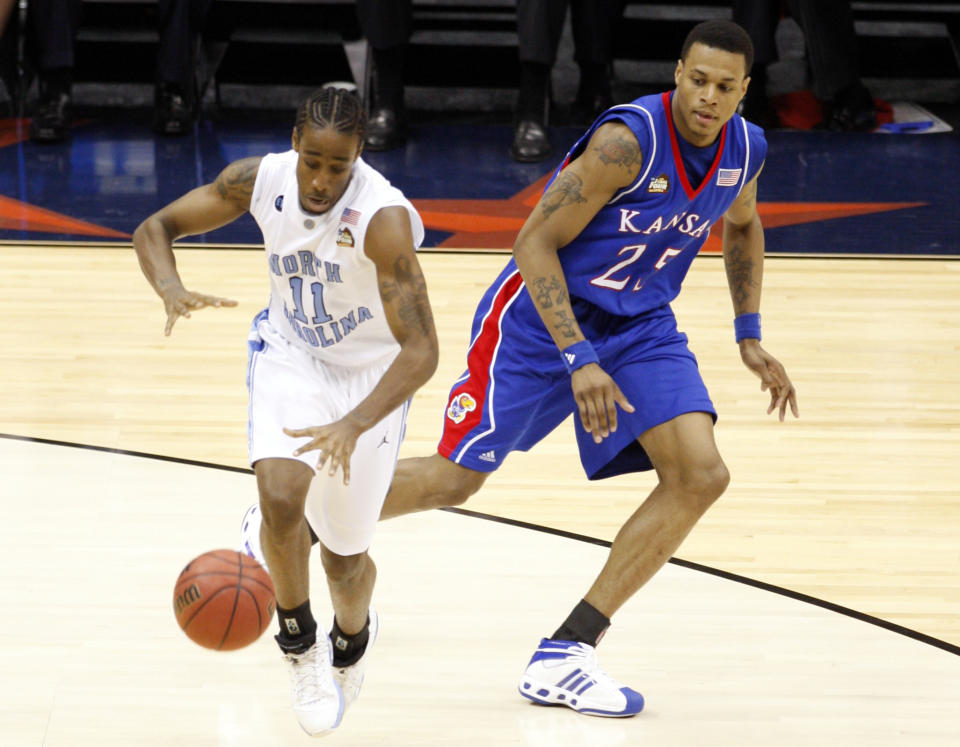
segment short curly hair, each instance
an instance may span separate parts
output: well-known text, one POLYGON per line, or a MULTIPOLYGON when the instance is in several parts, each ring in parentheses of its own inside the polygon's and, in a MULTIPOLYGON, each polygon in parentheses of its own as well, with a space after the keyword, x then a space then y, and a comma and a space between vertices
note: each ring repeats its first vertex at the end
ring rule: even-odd
POLYGON ((696 43, 700 43, 712 48, 742 55, 745 61, 745 74, 750 74, 754 58, 754 48, 750 37, 742 27, 732 21, 722 20, 709 20, 696 25, 688 34, 682 47, 680 59, 685 61, 691 47, 696 43))

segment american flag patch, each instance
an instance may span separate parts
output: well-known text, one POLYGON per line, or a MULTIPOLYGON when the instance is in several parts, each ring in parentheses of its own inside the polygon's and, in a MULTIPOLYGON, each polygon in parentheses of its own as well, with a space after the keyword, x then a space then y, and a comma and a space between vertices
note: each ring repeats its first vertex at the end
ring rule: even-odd
POLYGON ((719 169, 716 184, 720 186, 735 186, 738 182, 742 173, 742 169, 719 169))
POLYGON ((349 208, 345 208, 341 216, 341 221, 348 223, 352 225, 357 225, 361 214, 360 212, 349 208))

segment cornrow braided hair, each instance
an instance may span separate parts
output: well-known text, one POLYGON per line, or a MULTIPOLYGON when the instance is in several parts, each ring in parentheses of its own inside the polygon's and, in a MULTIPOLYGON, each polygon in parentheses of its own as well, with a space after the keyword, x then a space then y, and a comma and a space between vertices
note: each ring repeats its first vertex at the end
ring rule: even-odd
POLYGON ((331 127, 338 133, 356 133, 363 143, 366 125, 366 114, 358 96, 345 88, 325 87, 313 92, 300 106, 296 114, 295 126, 298 136, 302 135, 303 128, 306 123, 315 128, 324 129, 331 127))

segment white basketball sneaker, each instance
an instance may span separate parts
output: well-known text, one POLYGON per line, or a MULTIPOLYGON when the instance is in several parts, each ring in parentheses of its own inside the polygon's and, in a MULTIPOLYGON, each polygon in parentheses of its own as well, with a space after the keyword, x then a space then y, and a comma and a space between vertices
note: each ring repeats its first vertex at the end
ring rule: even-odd
POLYGON ((332 661, 332 651, 328 636, 318 635, 316 643, 303 653, 285 652, 284 659, 289 668, 292 706, 299 723, 305 732, 311 736, 321 736, 335 729, 340 723, 344 709, 344 698, 339 685, 333 680, 332 661))
POLYGON ((365 672, 371 650, 377 637, 379 624, 377 611, 371 606, 368 611, 369 621, 369 638, 363 654, 354 664, 344 667, 333 667, 333 678, 340 685, 343 695, 345 708, 349 706, 358 696, 364 680, 365 672))
POLYGON ((246 510, 241 523, 241 535, 239 551, 256 560, 263 568, 269 572, 260 543, 260 531, 262 523, 262 515, 258 504, 254 504, 246 510))
POLYGON ((545 705, 565 705, 580 713, 610 717, 626 717, 635 715, 643 709, 644 700, 641 694, 620 684, 600 669, 594 647, 583 643, 543 638, 531 659, 519 684, 518 689, 521 695, 537 703, 545 705))

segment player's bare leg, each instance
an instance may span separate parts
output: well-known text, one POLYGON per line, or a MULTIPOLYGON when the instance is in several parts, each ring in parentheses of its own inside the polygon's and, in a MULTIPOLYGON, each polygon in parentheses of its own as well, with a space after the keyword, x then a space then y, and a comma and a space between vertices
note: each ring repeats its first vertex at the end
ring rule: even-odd
POLYGON ((372 595, 377 573, 375 564, 367 552, 346 556, 333 553, 321 543, 321 555, 328 582, 334 613, 334 622, 330 637, 333 648, 333 675, 343 694, 345 707, 349 706, 358 696, 363 683, 370 650, 376 640, 379 627, 378 614, 371 604, 372 595))
POLYGON ((489 474, 469 469, 456 464, 437 453, 428 457, 401 459, 397 464, 393 479, 380 515, 381 520, 414 512, 462 504, 482 486, 489 474))
POLYGON ((729 475, 715 444, 712 418, 707 413, 687 413, 645 432, 639 439, 655 467, 660 482, 644 502, 619 530, 603 569, 585 597, 586 601, 609 618, 666 563, 704 513, 723 492, 729 481, 729 475))
POLYGON ((350 635, 355 635, 365 626, 377 573, 375 564, 367 552, 349 556, 343 556, 333 553, 321 543, 321 556, 329 587, 329 591, 336 619, 342 631, 350 635))
POLYGON ((660 482, 643 503, 618 532, 605 565, 587 594, 553 635, 541 641, 518 685, 521 695, 538 703, 566 705, 582 713, 605 716, 631 716, 642 711, 644 701, 640 693, 614 680, 599 667, 595 649, 615 611, 659 570, 678 547, 701 516, 726 487, 729 477, 715 446, 711 417, 704 412, 682 415, 643 434, 640 440, 656 469, 660 482), (588 688, 580 689, 584 682, 591 683, 588 688))
POLYGON ((338 727, 344 711, 344 698, 339 684, 334 680, 332 668, 332 650, 328 636, 318 630, 309 605, 309 572, 310 534, 304 511, 307 492, 314 475, 313 470, 294 459, 271 458, 258 461, 254 466, 259 491, 262 522, 260 537, 262 550, 274 583, 280 632, 276 639, 283 653, 290 677, 292 706, 301 726, 311 737, 324 734, 338 727))
POLYGON ((309 598, 309 570, 310 536, 304 510, 307 491, 314 475, 313 471, 300 461, 292 459, 262 459, 254 465, 260 497, 262 524, 260 537, 262 550, 274 584, 277 605, 285 609, 294 609, 309 598))

